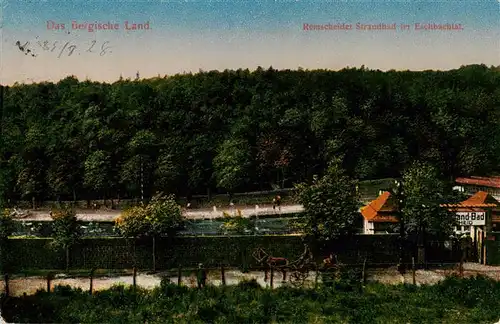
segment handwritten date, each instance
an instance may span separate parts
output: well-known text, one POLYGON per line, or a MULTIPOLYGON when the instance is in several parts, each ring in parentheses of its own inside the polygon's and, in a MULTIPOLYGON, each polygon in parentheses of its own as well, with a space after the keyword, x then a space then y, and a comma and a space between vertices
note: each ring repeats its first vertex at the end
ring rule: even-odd
MULTIPOLYGON (((44 52, 55 53, 59 59, 63 56, 71 56, 75 54, 90 53, 102 56, 112 53, 110 43, 109 41, 100 42, 93 40, 85 44, 75 44, 70 41, 51 41, 46 40, 42 41, 36 41, 34 45, 37 45, 37 49, 44 52)), ((26 55, 37 56, 36 51, 31 46, 32 44, 28 41, 23 44, 18 40, 15 45, 26 55)))

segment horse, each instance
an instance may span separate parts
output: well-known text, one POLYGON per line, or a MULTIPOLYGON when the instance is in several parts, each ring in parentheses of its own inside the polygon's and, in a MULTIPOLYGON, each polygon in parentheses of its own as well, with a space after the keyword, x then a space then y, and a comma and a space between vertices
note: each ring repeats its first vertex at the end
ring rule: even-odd
POLYGON ((261 264, 266 264, 268 267, 265 268, 265 277, 264 281, 267 282, 269 269, 276 268, 281 269, 283 276, 283 281, 287 280, 286 279, 286 268, 289 263, 288 259, 283 257, 275 257, 271 256, 265 252, 262 248, 258 248, 253 252, 253 257, 261 264))

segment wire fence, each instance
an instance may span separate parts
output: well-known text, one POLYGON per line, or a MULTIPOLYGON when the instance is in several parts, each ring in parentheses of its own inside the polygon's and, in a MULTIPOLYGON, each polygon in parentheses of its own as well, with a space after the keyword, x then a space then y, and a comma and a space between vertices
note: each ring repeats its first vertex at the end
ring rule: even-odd
POLYGON ((152 272, 148 269, 139 269, 135 268, 117 272, 111 269, 97 269, 64 274, 53 272, 31 276, 27 274, 5 275, 0 286, 0 292, 7 296, 19 296, 32 294, 39 290, 52 291, 57 286, 69 286, 93 293, 98 290, 108 289, 115 285, 127 285, 149 289, 162 286, 167 283, 195 288, 201 288, 207 285, 217 286, 236 285, 244 282, 253 281, 262 287, 271 289, 286 286, 316 289, 320 284, 333 285, 340 282, 353 286, 365 285, 371 282, 378 282, 384 284, 397 284, 424 285, 435 284, 450 276, 466 277, 480 275, 495 279, 500 281, 500 267, 487 266, 476 263, 428 263, 420 265, 414 262, 405 264, 387 263, 370 263, 366 261, 359 263, 340 263, 327 266, 323 265, 281 266, 264 266, 248 268, 243 271, 239 268, 222 265, 218 267, 205 267, 200 264, 190 264, 182 265, 177 268, 159 272, 152 272))

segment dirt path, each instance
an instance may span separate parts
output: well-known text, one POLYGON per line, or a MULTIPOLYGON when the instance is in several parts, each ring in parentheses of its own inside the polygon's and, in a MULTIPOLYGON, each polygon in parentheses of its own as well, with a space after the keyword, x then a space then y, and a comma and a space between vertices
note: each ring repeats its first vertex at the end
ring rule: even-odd
MULTIPOLYGON (((223 212, 227 212, 231 215, 236 213, 238 209, 240 209, 243 217, 249 217, 258 214, 258 215, 289 214, 303 211, 302 205, 289 205, 287 206, 282 206, 281 212, 273 210, 272 206, 261 206, 257 209, 254 207, 217 208, 215 212, 213 209, 199 209, 187 211, 184 211, 184 216, 190 219, 199 219, 223 217, 223 212)), ((121 214, 121 211, 115 210, 77 210, 77 218, 83 221, 112 221, 121 214)), ((51 220, 48 210, 42 210, 38 211, 30 211, 31 213, 30 217, 20 218, 18 220, 31 221, 46 221, 51 220)))
MULTIPOLYGON (((23 277, 19 278, 14 278, 9 281, 10 294, 14 296, 20 296, 24 293, 29 294, 33 294, 39 289, 46 289, 47 285, 46 279, 41 277, 23 277)), ((371 269, 367 271, 367 281, 371 282, 375 281, 386 284, 412 283, 412 274, 410 270, 403 278, 399 273, 395 267, 386 269, 371 269)), ((416 281, 417 285, 428 284, 435 284, 454 273, 458 273, 458 268, 452 269, 416 270, 416 281)), ((227 285, 234 285, 244 280, 256 279, 259 284, 263 287, 269 287, 269 280, 264 282, 264 272, 260 271, 254 271, 246 273, 240 271, 226 270, 225 275, 227 285)), ((171 273, 160 273, 153 275, 141 273, 137 275, 137 285, 147 289, 152 289, 160 285, 162 277, 167 276, 172 283, 177 283, 177 277, 171 273)), ((500 281, 500 267, 486 266, 474 263, 466 263, 464 266, 464 276, 473 276, 478 274, 482 274, 500 281)), ((109 277, 99 277, 93 279, 93 290, 99 290, 107 289, 116 284, 132 285, 134 279, 129 275, 109 277)), ((73 278, 69 278, 59 275, 59 278, 52 280, 51 288, 57 285, 69 285, 73 287, 78 287, 84 290, 89 290, 90 284, 90 279, 85 277, 73 278)), ((217 286, 222 284, 220 271, 208 271, 207 283, 217 286)), ((274 287, 279 287, 283 285, 291 285, 289 273, 287 276, 287 282, 282 282, 282 274, 277 272, 274 279, 274 287)), ((196 287, 196 277, 193 273, 191 276, 185 276, 181 279, 183 284, 190 287, 196 287)), ((311 271, 306 281, 306 286, 313 286, 316 279, 316 274, 311 271)), ((0 283, 0 291, 4 291, 5 287, 3 282, 0 283)), ((318 283, 322 281, 319 275, 318 283)))
MULTIPOLYGON (((375 281, 386 284, 413 283, 413 276, 411 270, 407 272, 403 277, 394 266, 394 268, 384 269, 380 269, 368 271, 368 281, 375 281)), ((415 280, 417 285, 427 284, 435 284, 443 280, 448 276, 454 274, 458 274, 459 272, 458 266, 446 269, 416 270, 415 280)), ((476 263, 465 263, 463 274, 466 277, 478 275, 480 274, 491 278, 500 281, 500 267, 494 266, 489 266, 476 263)))
MULTIPOLYGON (((23 293, 32 294, 41 289, 46 290, 47 284, 46 278, 40 277, 22 277, 9 280, 9 290, 11 296, 22 296, 23 293)), ((244 280, 256 279, 259 284, 263 287, 270 287, 270 280, 264 281, 264 272, 260 271, 256 271, 245 273, 238 271, 231 271, 229 270, 225 272, 226 285, 234 285, 244 280)), ((177 284, 178 277, 171 274, 160 274, 150 275, 141 273, 136 276, 136 284, 142 288, 151 289, 159 286, 163 276, 167 276, 171 283, 177 284)), ((105 290, 116 284, 133 285, 133 277, 129 275, 127 276, 103 277, 98 277, 93 279, 93 290, 105 290)), ((73 287, 88 291, 90 288, 90 281, 89 277, 69 278, 59 277, 51 281, 52 290, 56 285, 69 285, 73 287)), ((221 286, 222 282, 220 271, 210 271, 207 276, 207 284, 221 286)), ((197 282, 195 274, 182 277, 182 284, 191 287, 197 287, 197 282)), ((287 282, 282 282, 282 273, 276 273, 274 279, 274 287, 279 287, 285 285, 291 285, 288 274, 287 282)), ((311 272, 309 277, 306 280, 308 285, 313 285, 315 280, 315 273, 311 272)), ((5 282, 0 283, 0 292, 5 291, 5 282)))

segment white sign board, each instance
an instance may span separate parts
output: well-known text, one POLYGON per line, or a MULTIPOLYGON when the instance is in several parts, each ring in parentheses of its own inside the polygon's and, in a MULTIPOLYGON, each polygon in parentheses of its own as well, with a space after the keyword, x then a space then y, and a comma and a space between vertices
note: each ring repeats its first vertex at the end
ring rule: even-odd
POLYGON ((457 212, 456 215, 456 219, 460 226, 478 226, 485 225, 486 213, 484 212, 457 212))

